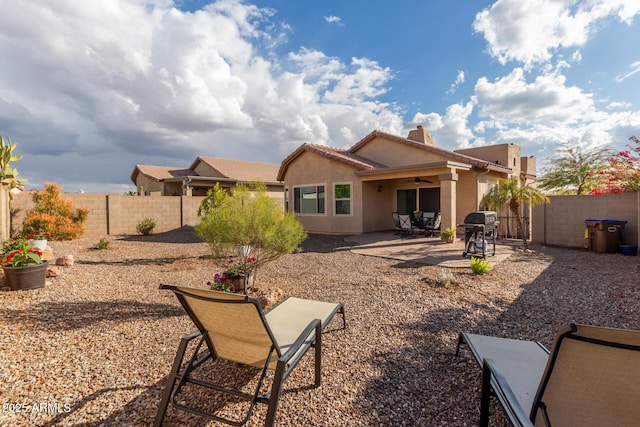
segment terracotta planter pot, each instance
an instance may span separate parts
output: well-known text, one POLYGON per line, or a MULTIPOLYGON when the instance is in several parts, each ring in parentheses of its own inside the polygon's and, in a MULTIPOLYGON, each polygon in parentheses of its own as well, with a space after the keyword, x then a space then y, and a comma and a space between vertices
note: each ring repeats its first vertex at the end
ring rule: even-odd
POLYGON ((45 283, 48 262, 46 261, 41 264, 32 265, 20 267, 12 267, 4 266, 2 267, 4 272, 7 284, 11 287, 12 290, 27 290, 40 288, 44 287, 45 283))

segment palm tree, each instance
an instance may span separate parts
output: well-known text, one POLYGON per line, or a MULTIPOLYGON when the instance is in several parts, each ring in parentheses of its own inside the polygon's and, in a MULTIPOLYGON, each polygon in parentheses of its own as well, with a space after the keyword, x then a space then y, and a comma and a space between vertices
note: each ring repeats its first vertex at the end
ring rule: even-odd
POLYGON ((549 198, 538 189, 529 184, 521 186, 516 178, 506 179, 499 178, 494 186, 483 197, 481 201, 481 205, 493 210, 497 210, 504 206, 508 205, 510 210, 515 217, 518 231, 522 237, 524 247, 528 250, 528 245, 520 213, 521 203, 523 202, 528 206, 533 206, 543 203, 549 203, 549 198))

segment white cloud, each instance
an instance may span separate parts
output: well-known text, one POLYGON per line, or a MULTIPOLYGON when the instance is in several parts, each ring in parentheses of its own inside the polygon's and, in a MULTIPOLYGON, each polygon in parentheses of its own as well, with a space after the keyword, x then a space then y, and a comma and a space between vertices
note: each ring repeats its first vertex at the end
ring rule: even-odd
POLYGON ((304 141, 337 145, 350 145, 375 128, 400 133, 403 122, 395 106, 377 101, 393 77, 391 70, 365 58, 353 58, 349 64, 312 50, 300 50, 281 61, 268 50, 285 39, 288 28, 267 22, 274 12, 235 0, 219 0, 194 13, 178 11, 170 0, 115 0, 95 3, 78 0, 60 0, 54 4, 44 0, 4 3, 0 21, 0 129, 19 143, 20 153, 39 153, 21 162, 21 175, 28 174, 33 186, 44 180, 54 180, 55 176, 43 177, 34 169, 51 170, 51 164, 66 171, 72 169, 89 182, 116 177, 126 183, 135 163, 181 166, 190 163, 197 154, 278 162, 304 141))
POLYGON ((413 117, 412 122, 417 124, 421 124, 432 133, 432 135, 438 146, 452 150, 460 148, 467 148, 474 136, 468 125, 468 119, 473 110, 473 104, 469 102, 464 105, 458 104, 449 105, 444 116, 433 113, 427 114, 418 113, 413 117))
POLYGON ((540 123, 572 123, 592 118, 595 113, 594 103, 591 94, 585 93, 579 88, 574 86, 566 86, 566 78, 558 72, 550 72, 546 74, 538 75, 531 84, 526 81, 523 69, 517 67, 508 75, 491 82, 485 77, 480 78, 476 84, 474 99, 478 106, 480 116, 500 122, 507 122, 526 125, 540 123))
POLYGON ((558 49, 583 46, 596 29, 595 23, 606 17, 615 16, 622 21, 630 24, 634 16, 640 13, 640 2, 624 0, 531 0, 527 1, 515 0, 498 0, 490 7, 477 14, 473 27, 475 31, 483 33, 488 44, 487 52, 504 64, 510 61, 519 61, 528 69, 532 64, 548 62, 558 49))
POLYGON ((615 81, 620 83, 636 74, 640 72, 640 61, 635 61, 637 62, 633 62, 630 66, 631 70, 629 72, 615 77, 615 81))
POLYGON ((339 25, 343 25, 340 17, 331 15, 332 16, 325 16, 324 18, 327 23, 334 23, 339 25))
POLYGON ((452 84, 450 88, 447 92, 447 94, 454 94, 460 84, 464 83, 465 79, 465 75, 464 71, 459 70, 455 80, 452 84))

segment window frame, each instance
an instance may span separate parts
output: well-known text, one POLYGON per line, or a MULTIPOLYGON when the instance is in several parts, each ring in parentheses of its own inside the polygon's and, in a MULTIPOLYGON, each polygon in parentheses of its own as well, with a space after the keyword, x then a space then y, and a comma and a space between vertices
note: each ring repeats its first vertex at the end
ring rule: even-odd
POLYGON ((353 216, 353 189, 354 187, 352 182, 333 182, 333 194, 332 192, 333 199, 333 215, 341 217, 346 216, 353 216), (338 198, 336 194, 336 190, 338 186, 343 186, 341 185, 345 185, 349 186, 349 198, 338 198), (338 213, 337 205, 339 201, 348 201, 349 213, 338 213))
POLYGON ((308 216, 326 216, 327 191, 327 187, 326 183, 317 183, 313 184, 292 185, 293 191, 292 190, 293 198, 293 211, 295 215, 308 216), (306 212, 302 212, 302 198, 299 199, 295 193, 299 193, 302 197, 302 188, 314 187, 316 196, 315 211, 314 213, 306 212), (322 201, 323 212, 318 212, 318 208, 320 205, 320 201, 322 201), (318 190, 321 186, 323 190, 322 193, 318 190), (323 197, 319 197, 319 194, 323 194, 323 197))

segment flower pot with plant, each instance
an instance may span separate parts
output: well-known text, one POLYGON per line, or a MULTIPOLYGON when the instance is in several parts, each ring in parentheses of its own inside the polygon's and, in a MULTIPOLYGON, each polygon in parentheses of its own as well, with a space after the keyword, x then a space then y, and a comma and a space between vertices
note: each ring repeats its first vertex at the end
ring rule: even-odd
POLYGON ((256 259, 253 256, 248 258, 241 258, 237 261, 230 258, 227 267, 223 273, 215 275, 213 282, 207 282, 207 284, 211 289, 226 292, 237 292, 244 291, 245 293, 251 288, 254 268, 256 259))
POLYGON ((24 239, 5 240, 2 245, 2 266, 5 276, 7 284, 14 290, 23 290, 40 288, 44 286, 45 282, 48 263, 42 260, 42 252, 38 249, 30 245, 28 240, 24 239))
POLYGON ((33 231, 30 236, 30 244, 41 251, 45 251, 47 246, 48 240, 50 238, 50 234, 47 232, 37 231, 33 231))
POLYGON ((447 243, 453 243, 456 234, 456 230, 451 228, 447 228, 443 230, 442 230, 440 234, 440 238, 447 243))

